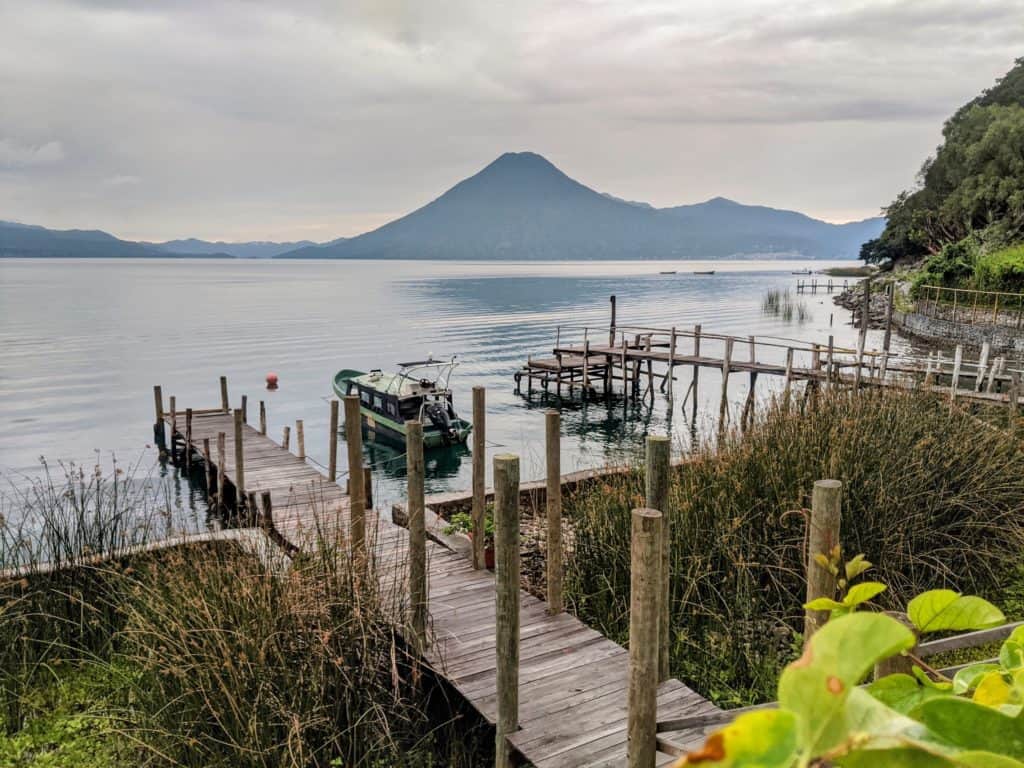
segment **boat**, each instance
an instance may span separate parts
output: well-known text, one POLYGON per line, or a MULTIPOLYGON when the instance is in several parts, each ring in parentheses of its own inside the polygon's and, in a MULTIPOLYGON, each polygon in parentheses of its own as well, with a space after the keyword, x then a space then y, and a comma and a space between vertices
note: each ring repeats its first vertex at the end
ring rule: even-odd
POLYGON ((707 271, 694 271, 693 275, 713 275, 715 274, 715 270, 711 270, 707 271))
POLYGON ((338 397, 358 394, 363 427, 374 437, 380 437, 404 445, 406 437, 405 421, 418 420, 423 424, 424 448, 432 448, 465 443, 472 429, 472 424, 458 415, 454 409, 449 382, 452 373, 457 364, 454 356, 449 360, 435 360, 432 356, 425 360, 398 363, 398 373, 386 373, 377 368, 367 372, 349 369, 338 370, 333 381, 333 388, 338 397))
POLYGON ((805 270, 792 271, 791 274, 796 275, 812 275, 812 269, 803 269, 805 270))
POLYGON ((673 270, 669 271, 662 271, 658 274, 667 275, 672 275, 677 274, 677 271, 673 270))

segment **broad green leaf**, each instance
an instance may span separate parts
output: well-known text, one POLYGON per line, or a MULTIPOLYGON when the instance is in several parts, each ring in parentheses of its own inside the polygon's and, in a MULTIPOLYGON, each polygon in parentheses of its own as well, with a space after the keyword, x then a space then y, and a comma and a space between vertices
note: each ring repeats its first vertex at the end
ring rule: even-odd
POLYGON ((924 702, 919 711, 919 720, 933 732, 941 734, 948 743, 966 750, 988 751, 1024 760, 1024 718, 1008 716, 997 710, 957 697, 941 697, 924 702))
POLYGON ((1005 680, 1002 670, 989 672, 980 679, 972 696, 972 701, 988 707, 998 707, 1011 702, 1013 691, 1012 685, 1005 680))
POLYGON ((858 554, 845 564, 845 573, 848 581, 852 580, 868 570, 872 567, 872 563, 866 560, 864 554, 858 554))
POLYGON ((1000 648, 999 659, 1000 664, 1008 671, 1014 671, 1024 668, 1024 643, 1011 639, 1007 639, 1000 648))
POLYGON ((870 684, 867 689, 871 695, 898 713, 905 715, 911 715, 926 700, 939 696, 950 695, 946 691, 922 685, 910 675, 900 673, 886 676, 870 684))
POLYGON ((999 609, 984 599, 974 596, 964 596, 951 590, 931 590, 915 597, 907 606, 907 614, 914 626, 922 633, 945 631, 958 631, 982 629, 997 626, 1005 622, 1005 616, 999 609))
POLYGON ((842 603, 848 607, 854 607, 870 600, 887 589, 886 585, 879 582, 865 582, 855 585, 850 588, 842 603))
POLYGON ((742 714, 728 726, 710 735, 703 747, 691 753, 676 763, 676 767, 697 765, 727 768, 790 768, 794 763, 798 753, 796 717, 790 712, 783 710, 761 710, 742 714))
POLYGON ((881 750, 860 750, 834 762, 847 768, 1024 768, 1024 764, 1014 759, 989 752, 961 752, 954 755, 942 755, 916 748, 909 747, 881 750))
POLYGON ((911 648, 915 643, 915 635, 900 622, 884 614, 868 613, 854 613, 829 622, 812 637, 801 658, 789 665, 781 675, 778 691, 780 707, 796 713, 799 720, 801 745, 817 754, 825 753, 844 741, 849 735, 844 708, 851 691, 864 678, 877 662, 911 648))
POLYGON ((979 663, 965 667, 957 672, 953 680, 953 692, 956 694, 963 694, 968 693, 974 690, 980 681, 987 673, 1000 670, 1001 666, 990 663, 979 663))
POLYGON ((804 609, 823 611, 840 609, 844 608, 844 604, 826 597, 821 597, 804 604, 804 609))

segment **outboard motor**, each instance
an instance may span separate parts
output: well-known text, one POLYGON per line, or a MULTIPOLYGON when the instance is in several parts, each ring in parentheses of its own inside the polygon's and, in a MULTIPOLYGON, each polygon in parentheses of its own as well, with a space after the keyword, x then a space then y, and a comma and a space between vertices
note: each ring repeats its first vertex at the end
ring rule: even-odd
POLYGON ((424 407, 424 411, 431 422, 441 433, 445 444, 449 444, 457 439, 457 431, 452 425, 447 409, 441 404, 437 402, 427 402, 424 407))

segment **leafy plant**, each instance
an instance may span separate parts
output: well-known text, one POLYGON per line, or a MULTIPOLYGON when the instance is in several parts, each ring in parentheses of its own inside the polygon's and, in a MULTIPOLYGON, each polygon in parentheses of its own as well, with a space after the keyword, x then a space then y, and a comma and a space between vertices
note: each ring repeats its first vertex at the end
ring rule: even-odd
MULTIPOLYGON (((467 512, 459 512, 452 515, 447 526, 442 531, 447 535, 451 535, 457 533, 461 533, 467 535, 471 535, 473 530, 473 522, 471 514, 467 512)), ((485 544, 489 545, 493 543, 494 537, 493 505, 488 505, 485 512, 484 521, 484 536, 485 544)))

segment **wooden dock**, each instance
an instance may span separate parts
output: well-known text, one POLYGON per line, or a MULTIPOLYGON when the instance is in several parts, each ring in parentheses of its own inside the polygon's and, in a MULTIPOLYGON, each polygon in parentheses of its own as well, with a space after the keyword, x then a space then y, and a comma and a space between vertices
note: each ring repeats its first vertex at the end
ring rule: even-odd
MULTIPOLYGON (((627 694, 630 676, 629 652, 567 613, 550 614, 546 603, 519 589, 519 726, 507 739, 520 758, 539 768, 625 766, 627 753, 627 694)), ((268 437, 263 430, 242 422, 242 413, 219 409, 163 411, 163 397, 157 388, 158 429, 162 436, 164 422, 170 427, 172 459, 189 464, 202 463, 215 499, 242 506, 241 520, 268 530, 287 548, 310 549, 320 536, 346 538, 350 528, 350 501, 336 482, 268 437), (261 498, 265 492, 272 502, 271 518, 262 520, 258 509, 245 509, 241 501, 261 498)), ((475 569, 464 553, 444 545, 443 522, 428 510, 427 575, 431 643, 424 654, 431 667, 490 723, 496 723, 498 707, 495 574, 475 569)), ((657 686, 657 719, 672 724, 672 732, 659 737, 656 765, 665 765, 684 750, 699 747, 711 725, 720 724, 722 711, 677 680, 669 679, 657 686)), ((366 518, 368 549, 376 561, 375 572, 382 581, 405 590, 410 532, 372 511, 366 518)))

